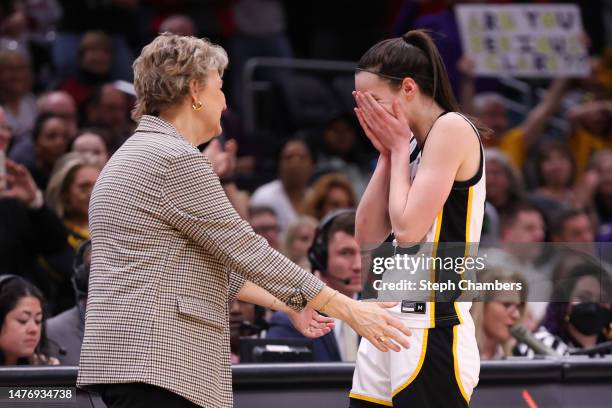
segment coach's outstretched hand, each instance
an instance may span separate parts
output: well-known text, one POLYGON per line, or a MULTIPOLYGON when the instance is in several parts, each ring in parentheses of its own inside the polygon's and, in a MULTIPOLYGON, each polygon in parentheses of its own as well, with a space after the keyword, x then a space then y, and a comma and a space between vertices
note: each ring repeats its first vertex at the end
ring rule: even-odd
POLYGON ((327 286, 307 305, 330 316, 338 318, 346 322, 361 336, 365 338, 381 351, 385 352, 391 350, 400 351, 400 347, 409 348, 409 343, 406 337, 411 335, 411 331, 398 319, 393 317, 386 309, 396 306, 397 302, 379 302, 357 301, 329 288, 327 286))
POLYGON ((346 321, 353 329, 363 337, 367 338, 375 347, 384 352, 391 350, 400 351, 400 346, 408 349, 410 345, 406 336, 411 336, 411 331, 399 320, 390 315, 385 309, 394 307, 398 302, 378 302, 354 301, 349 310, 349 317, 346 321))
POLYGON ((317 338, 327 334, 333 329, 335 324, 333 319, 322 315, 310 307, 306 307, 300 312, 292 312, 288 313, 289 318, 295 328, 304 336, 310 338, 317 338))

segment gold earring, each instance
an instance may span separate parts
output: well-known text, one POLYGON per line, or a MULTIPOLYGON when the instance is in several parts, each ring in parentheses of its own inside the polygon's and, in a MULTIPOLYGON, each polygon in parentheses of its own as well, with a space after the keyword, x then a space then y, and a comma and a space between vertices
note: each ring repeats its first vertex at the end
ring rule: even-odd
POLYGON ((192 104, 192 108, 194 111, 198 111, 202 109, 203 107, 203 105, 201 101, 197 101, 196 103, 195 100, 192 104))

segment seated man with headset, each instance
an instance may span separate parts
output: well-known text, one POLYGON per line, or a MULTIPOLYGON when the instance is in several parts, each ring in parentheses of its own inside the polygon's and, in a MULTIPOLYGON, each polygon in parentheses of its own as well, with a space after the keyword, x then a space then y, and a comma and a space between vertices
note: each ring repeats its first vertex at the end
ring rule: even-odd
MULTIPOLYGON (((362 286, 360 249, 354 237, 355 227, 355 210, 337 210, 323 218, 317 228, 313 243, 308 252, 308 256, 312 269, 330 288, 335 289, 349 297, 357 298, 362 286)), ((313 341, 313 351, 314 361, 355 361, 359 340, 357 334, 347 325, 336 319, 335 328, 328 334, 313 341)), ((266 338, 304 338, 298 331, 294 329, 286 314, 276 311, 272 316, 266 338)))

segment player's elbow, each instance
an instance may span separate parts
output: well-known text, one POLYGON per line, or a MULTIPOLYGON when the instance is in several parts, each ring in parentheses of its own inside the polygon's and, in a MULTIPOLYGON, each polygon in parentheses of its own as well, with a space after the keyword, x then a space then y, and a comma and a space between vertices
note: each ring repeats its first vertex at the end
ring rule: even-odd
POLYGON ((418 231, 414 228, 410 228, 406 226, 401 226, 396 229, 394 227, 394 234, 395 238, 398 243, 407 244, 412 244, 420 242, 425 234, 418 231))

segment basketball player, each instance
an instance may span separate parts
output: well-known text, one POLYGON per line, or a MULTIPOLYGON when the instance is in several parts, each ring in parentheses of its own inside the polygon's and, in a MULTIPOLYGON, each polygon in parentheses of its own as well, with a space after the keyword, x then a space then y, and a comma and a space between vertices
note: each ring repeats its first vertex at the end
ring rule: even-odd
MULTIPOLYGON (((392 231, 398 244, 428 243, 433 249, 430 255, 440 257, 446 242, 461 243, 461 257, 466 256, 480 239, 485 199, 484 157, 478 128, 458 110, 443 62, 435 45, 426 32, 415 29, 402 36, 377 43, 361 57, 355 77, 356 114, 367 136, 380 154, 376 168, 357 210, 356 225, 356 240, 363 246, 379 245, 392 231)), ((378 344, 362 341, 359 348, 350 399, 352 408, 385 406, 431 408, 467 407, 479 374, 479 356, 470 312, 471 302, 443 301, 435 294, 419 304, 401 302, 391 311, 413 332, 409 348, 396 353, 384 353, 379 350, 390 344, 389 333, 380 333, 375 340, 378 344)), ((443 271, 432 269, 432 281, 441 280, 443 271)))

